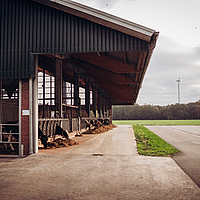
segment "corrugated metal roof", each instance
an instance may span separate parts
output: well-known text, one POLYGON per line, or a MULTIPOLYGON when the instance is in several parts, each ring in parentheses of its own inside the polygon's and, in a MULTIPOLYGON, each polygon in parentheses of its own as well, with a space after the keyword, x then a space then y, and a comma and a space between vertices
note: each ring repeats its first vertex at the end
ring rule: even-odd
POLYGON ((0 6, 1 4, 1 23, 0 27, 1 31, 0 54, 0 78, 28 78, 32 76, 34 71, 31 71, 30 60, 30 53, 40 54, 55 53, 93 52, 116 51, 144 51, 148 50, 148 42, 118 31, 87 20, 45 5, 31 1, 19 0, 2 0, 0 6))
POLYGON ((79 3, 69 0, 33 0, 53 7, 54 7, 60 10, 67 11, 67 12, 75 15, 89 20, 94 22, 122 32, 138 38, 146 41, 150 42, 151 38, 151 37, 155 31, 155 30, 146 27, 130 21, 121 18, 102 11, 95 9, 79 3))

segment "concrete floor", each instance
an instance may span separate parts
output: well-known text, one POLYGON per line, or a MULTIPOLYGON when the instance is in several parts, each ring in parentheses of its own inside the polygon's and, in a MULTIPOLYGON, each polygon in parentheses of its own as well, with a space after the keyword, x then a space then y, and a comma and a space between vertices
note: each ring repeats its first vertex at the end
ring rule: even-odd
POLYGON ((132 126, 118 126, 118 127, 105 133, 97 135, 89 140, 66 151, 66 152, 59 153, 56 149, 57 153, 41 153, 21 159, 0 159, 0 199, 47 199, 51 200, 62 199, 84 199, 88 200, 101 199, 107 199, 111 200, 118 199, 126 200, 131 199, 160 199, 200 199, 200 190, 197 186, 178 166, 171 157, 167 157, 163 158, 159 157, 151 157, 139 156, 136 149, 136 143, 134 137, 132 126))

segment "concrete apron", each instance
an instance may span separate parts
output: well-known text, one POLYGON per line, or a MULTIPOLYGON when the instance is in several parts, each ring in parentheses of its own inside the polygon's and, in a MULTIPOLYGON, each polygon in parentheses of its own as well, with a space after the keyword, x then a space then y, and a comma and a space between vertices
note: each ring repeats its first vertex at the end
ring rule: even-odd
POLYGON ((170 157, 153 157, 139 156, 136 149, 136 144, 132 127, 130 126, 117 126, 117 128, 96 136, 82 144, 77 146, 62 154, 37 154, 21 159, 16 159, 9 162, 0 162, 0 199, 88 199, 142 199, 200 199, 200 189, 194 183, 177 165, 170 157))

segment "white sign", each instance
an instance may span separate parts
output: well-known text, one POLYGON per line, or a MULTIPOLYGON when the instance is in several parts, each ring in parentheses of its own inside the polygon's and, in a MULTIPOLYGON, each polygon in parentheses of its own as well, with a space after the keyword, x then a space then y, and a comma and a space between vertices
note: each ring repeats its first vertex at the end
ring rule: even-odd
POLYGON ((30 113, 30 111, 28 110, 22 110, 22 115, 29 115, 30 113))

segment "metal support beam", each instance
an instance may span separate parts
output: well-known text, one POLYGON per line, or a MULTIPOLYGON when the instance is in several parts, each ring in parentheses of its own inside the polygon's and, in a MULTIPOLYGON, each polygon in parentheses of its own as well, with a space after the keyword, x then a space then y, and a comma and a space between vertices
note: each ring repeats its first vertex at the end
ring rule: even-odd
POLYGON ((112 105, 109 110, 109 115, 110 113, 109 119, 110 117, 110 121, 112 124, 112 105))
POLYGON ((45 64, 43 67, 43 118, 45 118, 45 86, 46 88, 45 83, 45 64))
MULTIPOLYGON (((72 133, 72 119, 73 115, 72 117, 73 112, 72 111, 72 107, 71 107, 71 111, 70 124, 70 130, 72 133)), ((73 100, 72 95, 72 88, 73 90, 72 86, 72 82, 71 84, 71 106, 72 104, 73 101, 72 100, 73 100)))
POLYGON ((97 92, 97 100, 98 112, 100 118, 101 116, 101 92, 99 89, 97 92))
POLYGON ((33 123, 32 121, 33 125, 32 127, 33 129, 33 153, 38 153, 38 55, 34 55, 34 62, 33 62, 35 74, 35 78, 33 80, 33 106, 32 104, 33 108, 33 115, 32 113, 33 117, 32 116, 33 123))
POLYGON ((81 104, 79 96, 79 80, 80 74, 75 72, 74 73, 74 105, 79 107, 78 108, 77 110, 76 108, 77 113, 77 117, 80 117, 81 113, 80 115, 81 107, 80 109, 81 105, 81 104))
POLYGON ((56 91, 55 98, 56 106, 58 110, 59 114, 59 118, 62 118, 62 85, 63 81, 62 72, 62 60, 61 60, 57 58, 55 58, 56 70, 55 85, 55 93, 56 91))
POLYGON ((97 104, 96 99, 96 95, 97 91, 94 83, 92 86, 92 110, 94 114, 94 117, 96 117, 96 109, 97 105, 95 104, 97 104))
POLYGON ((101 117, 105 117, 105 98, 102 94, 102 103, 101 101, 102 105, 102 114, 103 116, 101 117))
POLYGON ((77 106, 79 105, 79 73, 75 73, 74 71, 74 105, 77 106))
POLYGON ((30 78, 29 81, 29 155, 33 154, 33 78, 30 78))
POLYGON ((85 81, 85 108, 88 115, 89 118, 90 116, 90 90, 89 85, 90 87, 89 81, 85 81))

